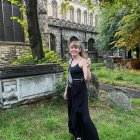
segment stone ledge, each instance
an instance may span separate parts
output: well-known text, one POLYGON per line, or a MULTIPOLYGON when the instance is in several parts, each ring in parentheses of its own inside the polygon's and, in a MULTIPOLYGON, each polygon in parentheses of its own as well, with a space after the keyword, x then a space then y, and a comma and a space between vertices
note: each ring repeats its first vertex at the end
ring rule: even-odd
POLYGON ((20 42, 16 42, 4 41, 0 41, 0 45, 15 45, 26 46, 30 46, 30 44, 28 43, 20 42))
POLYGON ((67 20, 56 18, 54 18, 50 16, 47 18, 48 25, 56 26, 66 28, 79 30, 86 31, 90 32, 97 33, 96 28, 95 26, 87 25, 74 22, 70 21, 71 20, 67 20))
POLYGON ((48 74, 62 72, 64 71, 62 66, 61 66, 57 64, 46 64, 44 65, 24 65, 16 66, 18 65, 14 66, 6 66, 0 67, 0 79, 5 79, 12 78, 21 77, 32 76, 37 75, 48 74))

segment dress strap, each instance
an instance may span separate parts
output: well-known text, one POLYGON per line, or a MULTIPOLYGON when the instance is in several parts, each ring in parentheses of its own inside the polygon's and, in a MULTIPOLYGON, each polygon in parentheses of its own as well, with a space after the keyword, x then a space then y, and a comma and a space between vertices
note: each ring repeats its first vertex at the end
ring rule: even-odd
POLYGON ((69 62, 69 66, 71 66, 73 59, 70 59, 69 62))

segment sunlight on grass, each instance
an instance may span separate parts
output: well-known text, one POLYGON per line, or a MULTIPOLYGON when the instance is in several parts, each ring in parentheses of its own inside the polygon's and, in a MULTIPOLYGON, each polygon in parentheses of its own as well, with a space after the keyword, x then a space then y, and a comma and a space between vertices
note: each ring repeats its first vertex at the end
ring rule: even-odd
MULTIPOLYGON (((27 107, 22 107, 11 109, 12 110, 1 111, 0 122, 1 123, 0 128, 0 140, 73 140, 72 135, 68 133, 67 120, 67 106, 64 101, 56 100, 47 101, 38 103, 27 107), (63 101, 63 105, 62 102, 63 101)), ((89 106, 91 117, 99 132, 100 140, 139 140, 140 128, 139 130, 140 119, 139 121, 140 115, 140 99, 132 99, 132 107, 131 111, 126 111, 119 108, 114 108, 110 107, 106 101, 105 93, 104 95, 102 92, 100 101, 93 100, 92 97, 89 101, 89 106)))
POLYGON ((92 72, 98 76, 100 82, 108 84, 122 86, 131 87, 135 88, 140 89, 140 76, 136 75, 138 74, 133 73, 133 74, 131 73, 127 70, 120 69, 120 70, 118 69, 110 70, 104 67, 100 67, 102 68, 96 70, 96 69, 92 71, 92 72))

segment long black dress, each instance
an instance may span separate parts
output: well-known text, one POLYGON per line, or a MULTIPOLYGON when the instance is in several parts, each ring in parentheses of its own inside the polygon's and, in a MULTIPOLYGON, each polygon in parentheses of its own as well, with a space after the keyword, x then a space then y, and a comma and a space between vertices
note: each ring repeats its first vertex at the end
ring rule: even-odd
POLYGON ((68 103, 68 122, 69 132, 73 134, 75 138, 81 137, 81 140, 99 140, 98 133, 96 128, 91 120, 89 113, 88 106, 88 102, 87 87, 83 77, 84 77, 82 68, 79 67, 79 64, 78 64, 73 67, 70 66, 69 69, 70 72, 73 80, 71 88, 69 85, 67 89, 68 103), (80 79, 82 80, 79 80, 80 79))

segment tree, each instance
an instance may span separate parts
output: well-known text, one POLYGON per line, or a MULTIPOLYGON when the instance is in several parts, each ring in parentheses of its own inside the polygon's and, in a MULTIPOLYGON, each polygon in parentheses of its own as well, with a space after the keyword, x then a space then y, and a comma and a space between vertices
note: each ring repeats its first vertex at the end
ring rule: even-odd
POLYGON ((31 46, 32 51, 32 55, 36 57, 40 58, 44 57, 44 54, 42 46, 42 40, 40 31, 39 26, 38 20, 37 9, 37 0, 25 0, 26 2, 27 17, 28 27, 29 38, 31 46))
POLYGON ((115 35, 115 36, 119 38, 118 39, 115 45, 120 46, 120 47, 125 46, 128 50, 136 48, 140 39, 140 15, 139 17, 140 13, 140 9, 139 4, 140 6, 140 0, 139 2, 136 0, 132 0, 134 1, 129 1, 129 3, 124 3, 124 5, 128 10, 127 14, 124 16, 122 18, 118 24, 119 27, 115 35))
MULTIPOLYGON (((138 46, 138 42, 140 41, 140 9, 139 4, 140 6, 140 1, 135 0, 131 1, 125 0, 115 0, 113 3, 106 5, 100 9, 100 20, 98 28, 99 33, 98 40, 98 46, 103 47, 101 48, 106 48, 121 47, 125 48, 129 51, 131 48, 132 50, 134 49, 138 46)), ((139 54, 139 49, 136 49, 137 50, 137 54, 139 54)))
MULTIPOLYGON (((44 55, 44 54, 42 46, 42 40, 40 31, 39 27, 37 11, 37 0, 25 0, 26 4, 26 9, 23 5, 21 1, 22 0, 8 0, 13 4, 14 4, 19 7, 19 9, 22 14, 26 14, 27 16, 28 30, 28 34, 31 47, 32 55, 35 57, 39 58, 39 59, 45 56, 44 55)), ((25 27, 25 22, 24 20, 19 18, 20 17, 13 17, 13 19, 18 20, 16 21, 20 23, 22 27, 25 27)))

